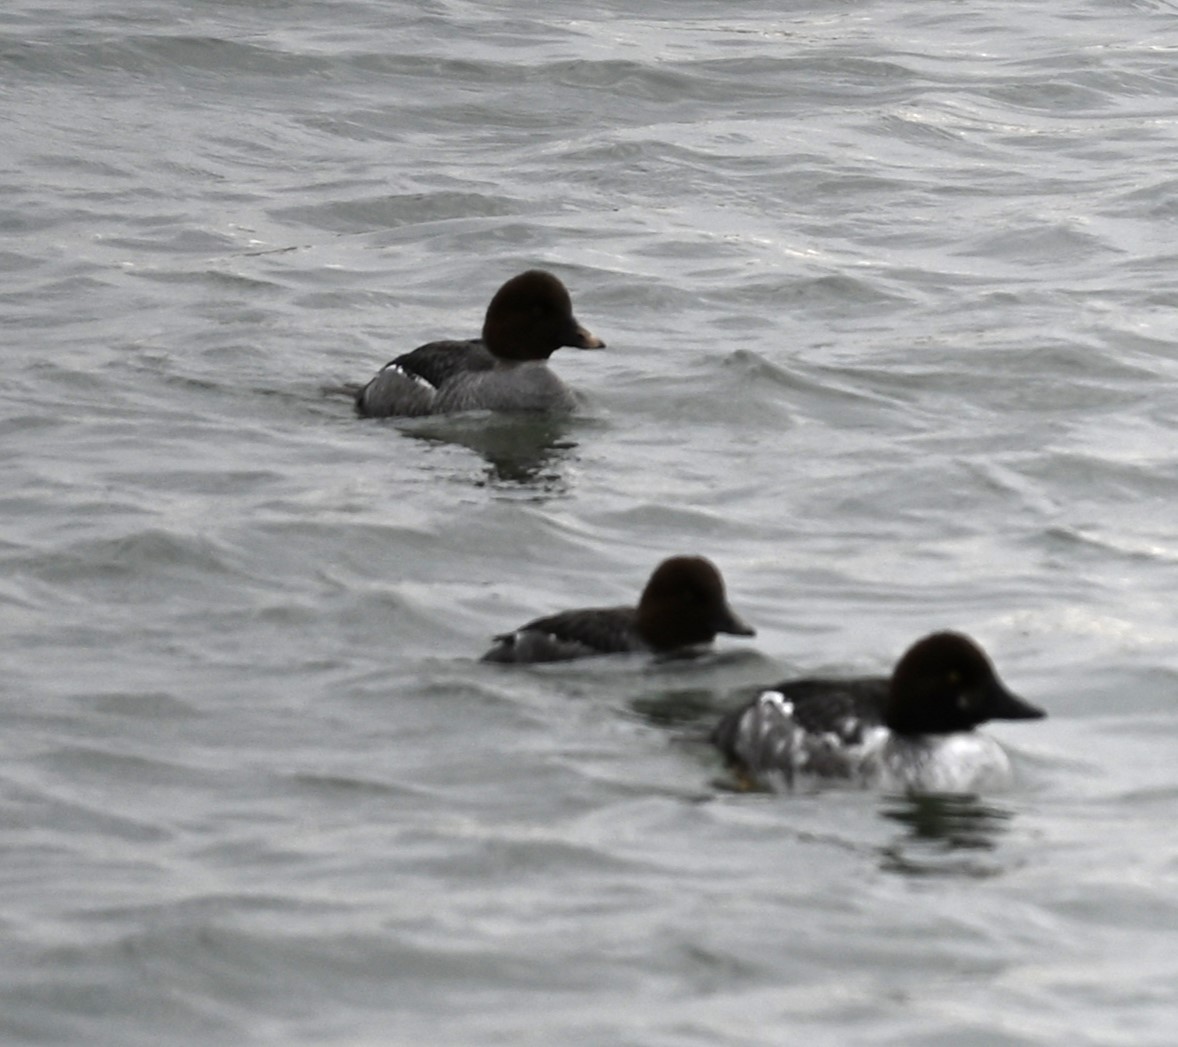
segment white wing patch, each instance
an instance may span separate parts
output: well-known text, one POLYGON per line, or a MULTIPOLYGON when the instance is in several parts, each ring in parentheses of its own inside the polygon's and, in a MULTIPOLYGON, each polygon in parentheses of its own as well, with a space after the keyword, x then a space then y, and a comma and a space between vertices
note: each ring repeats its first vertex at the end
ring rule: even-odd
POLYGON ((412 381, 416 384, 432 392, 436 392, 437 387, 419 374, 407 370, 399 364, 394 362, 387 365, 383 370, 385 372, 391 372, 412 381))

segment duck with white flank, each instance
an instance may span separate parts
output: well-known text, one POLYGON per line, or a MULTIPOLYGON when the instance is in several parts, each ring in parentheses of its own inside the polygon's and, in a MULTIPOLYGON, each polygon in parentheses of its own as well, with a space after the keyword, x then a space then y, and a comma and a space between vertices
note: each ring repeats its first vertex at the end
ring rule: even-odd
POLYGON ((578 324, 573 314, 569 293, 558 278, 542 270, 529 270, 509 280, 496 293, 486 311, 481 340, 431 342, 394 359, 355 395, 358 413, 370 417, 431 415, 482 409, 569 412, 577 406, 572 393, 546 363, 553 352, 564 345, 588 350, 604 348, 605 343, 578 324))
POLYGON ((638 605, 570 610, 534 620, 515 630, 495 637, 495 646, 482 657, 482 661, 504 663, 531 663, 569 660, 587 656, 629 652, 671 653, 711 643, 719 632, 749 637, 756 634, 728 605, 723 579, 715 566, 706 558, 695 556, 675 556, 664 561, 655 569, 642 593, 638 605))
POLYGON ((1040 719, 1046 714, 1009 691, 999 679, 985 653, 967 636, 941 631, 916 642, 900 659, 890 677, 808 678, 785 681, 721 719, 711 738, 746 786, 792 786, 797 775, 853 779, 887 790, 926 792, 975 792, 1008 786, 1013 778, 1009 758, 995 740, 973 729, 988 720, 1040 719))

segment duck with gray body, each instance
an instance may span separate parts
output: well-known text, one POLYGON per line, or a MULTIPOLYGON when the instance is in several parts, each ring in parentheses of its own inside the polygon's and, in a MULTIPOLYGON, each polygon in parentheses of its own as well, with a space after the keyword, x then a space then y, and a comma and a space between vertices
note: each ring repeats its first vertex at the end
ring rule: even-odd
POLYGON ((480 340, 430 342, 389 362, 356 396, 357 412, 368 417, 408 417, 474 410, 571 412, 576 406, 575 396, 546 363, 550 355, 562 346, 590 349, 604 348, 604 343, 579 324, 573 314, 570 296, 561 281, 550 273, 532 269, 509 280, 498 290, 488 307, 480 340))
POLYGON ((629 652, 669 653, 711 643, 719 632, 752 637, 755 633, 728 605, 723 580, 717 568, 706 557, 678 556, 663 561, 651 575, 637 605, 570 610, 534 620, 513 631, 495 636, 495 646, 482 656, 482 661, 504 663, 530 663, 569 660, 587 656, 629 652))

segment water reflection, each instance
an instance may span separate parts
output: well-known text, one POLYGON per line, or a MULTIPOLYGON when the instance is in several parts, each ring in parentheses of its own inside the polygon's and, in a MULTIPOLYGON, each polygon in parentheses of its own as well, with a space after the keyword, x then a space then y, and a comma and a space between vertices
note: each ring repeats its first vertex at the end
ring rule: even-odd
POLYGON ((701 735, 706 736, 724 711, 731 706, 735 695, 746 694, 750 697, 764 689, 761 684, 745 685, 734 692, 732 687, 745 677, 759 680, 765 676, 767 660, 756 650, 738 647, 720 649, 705 646, 643 657, 642 678, 656 689, 629 699, 628 705, 632 713, 649 724, 666 727, 680 727, 699 724, 707 728, 701 735))
POLYGON ((433 444, 450 444, 464 447, 479 455, 488 465, 481 485, 506 486, 526 488, 548 495, 562 494, 568 487, 561 467, 570 459, 578 444, 568 436, 575 420, 565 416, 517 413, 485 416, 444 417, 422 419, 405 426, 402 431, 408 436, 433 444))
POLYGON ((712 690, 704 688, 692 688, 679 690, 663 691, 631 699, 628 704, 632 712, 642 721, 654 726, 665 727, 682 727, 712 721, 716 716, 716 697, 712 690))
POLYGON ((978 876, 995 875, 1002 870, 994 863, 985 860, 985 853, 995 850, 1001 837, 1007 832, 1014 813, 970 795, 950 794, 905 794, 885 797, 880 812, 883 817, 903 826, 905 831, 893 841, 882 848, 882 868, 911 875, 951 874, 978 876))

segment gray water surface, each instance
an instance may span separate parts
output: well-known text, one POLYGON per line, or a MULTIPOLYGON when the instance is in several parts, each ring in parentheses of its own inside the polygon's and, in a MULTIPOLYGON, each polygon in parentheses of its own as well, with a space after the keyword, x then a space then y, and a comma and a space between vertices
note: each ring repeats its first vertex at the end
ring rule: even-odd
POLYGON ((4 341, 0 689, 0 1039, 8 1043, 175 1044, 996 1045, 1174 1044, 1178 986, 1178 526, 1178 290, 1178 19, 1168 3, 660 3, 140 2, 11 1, 0 15, 0 329, 4 341), (789 672, 885 671, 913 638, 944 627, 981 640, 1011 687, 1051 713, 1044 723, 994 726, 1019 771, 1012 793, 948 801, 838 790, 779 796, 733 793, 701 735, 722 709, 789 672), (607 353, 558 352, 553 365, 588 401, 573 419, 359 420, 337 390, 428 338, 472 336, 498 284, 533 265, 558 272, 607 353), (659 559, 683 551, 713 557, 758 636, 691 663, 622 658, 516 671, 476 663, 491 634, 560 607, 632 601, 659 559))

